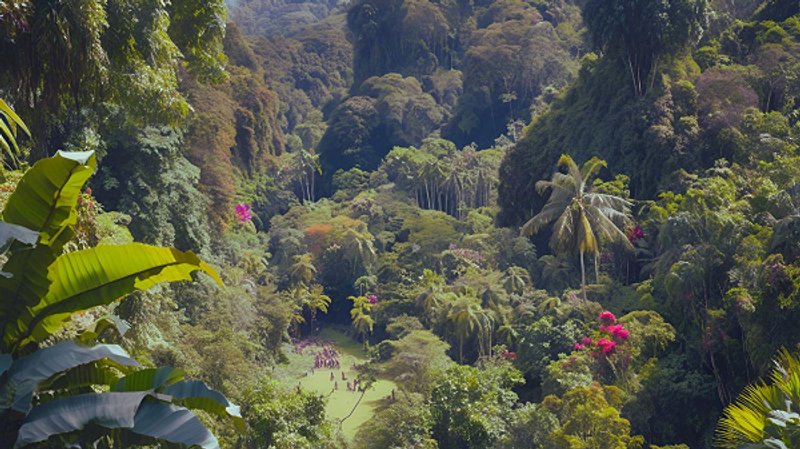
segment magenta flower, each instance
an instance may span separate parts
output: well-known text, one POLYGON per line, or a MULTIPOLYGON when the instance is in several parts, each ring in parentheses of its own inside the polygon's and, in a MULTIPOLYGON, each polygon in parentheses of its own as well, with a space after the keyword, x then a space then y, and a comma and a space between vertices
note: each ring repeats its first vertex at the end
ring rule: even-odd
POLYGON ((598 317, 600 321, 606 324, 612 324, 616 321, 616 317, 615 316, 612 312, 608 311, 603 311, 598 317))
POLYGON ((371 304, 375 304, 377 303, 377 299, 376 295, 372 294, 368 296, 369 303, 371 304))
POLYGON ((245 203, 240 203, 236 205, 235 211, 238 219, 240 223, 244 223, 252 219, 252 215, 249 210, 251 209, 249 205, 245 203))
POLYGON ((584 347, 585 346, 580 343, 575 343, 574 347, 572 348, 575 350, 580 350, 584 348, 584 347))
POLYGON ((582 345, 586 346, 590 346, 594 343, 592 339, 589 337, 583 337, 580 342, 582 345))
POLYGON ((616 345, 616 343, 610 340, 603 338, 597 341, 597 346, 602 350, 603 354, 609 354, 614 352, 616 345))
POLYGON ((635 244, 639 240, 645 237, 643 229, 637 224, 627 232, 627 237, 631 244, 635 244))

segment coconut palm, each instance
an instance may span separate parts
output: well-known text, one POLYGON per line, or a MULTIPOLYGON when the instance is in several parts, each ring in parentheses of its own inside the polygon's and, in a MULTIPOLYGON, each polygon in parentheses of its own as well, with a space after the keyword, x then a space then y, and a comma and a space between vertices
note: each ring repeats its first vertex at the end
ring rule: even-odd
POLYGON ((558 166, 567 168, 566 174, 556 171, 549 181, 544 180, 536 182, 536 188, 540 195, 550 189, 550 196, 541 211, 522 226, 522 234, 529 236, 536 234, 546 226, 553 223, 551 239, 549 243, 554 252, 562 254, 578 252, 580 257, 582 294, 586 300, 586 283, 584 254, 589 253, 594 255, 596 280, 599 276, 600 239, 610 242, 619 242, 633 249, 621 227, 630 220, 630 201, 615 195, 593 192, 590 182, 600 169, 607 166, 606 162, 595 157, 586 162, 580 170, 570 155, 562 155, 558 162, 558 166))

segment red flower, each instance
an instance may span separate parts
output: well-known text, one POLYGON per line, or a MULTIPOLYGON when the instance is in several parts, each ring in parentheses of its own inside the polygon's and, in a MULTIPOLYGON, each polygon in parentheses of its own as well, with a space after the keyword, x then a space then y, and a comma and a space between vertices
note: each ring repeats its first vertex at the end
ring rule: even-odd
POLYGON ((597 346, 602 350, 603 354, 607 355, 614 352, 617 343, 604 338, 602 338, 597 341, 597 346))
POLYGON ((608 311, 603 311, 598 317, 600 321, 604 323, 605 324, 612 324, 616 321, 616 317, 615 316, 612 312, 608 311))

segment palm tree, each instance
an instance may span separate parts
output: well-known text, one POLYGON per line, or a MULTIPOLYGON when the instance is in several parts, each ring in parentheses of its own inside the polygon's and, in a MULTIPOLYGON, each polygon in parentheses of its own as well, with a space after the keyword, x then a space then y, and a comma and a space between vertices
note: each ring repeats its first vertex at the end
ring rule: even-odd
POLYGON ((311 325, 313 326, 318 312, 321 311, 327 314, 332 299, 328 296, 324 294, 324 288, 320 285, 315 285, 308 289, 305 295, 303 303, 305 307, 309 310, 311 318, 311 325))
POLYGON ((297 255, 293 257, 294 262, 289 270, 289 281, 292 286, 297 286, 301 285, 306 286, 310 285, 316 275, 317 271, 313 264, 311 254, 306 253, 302 255, 297 255))
POLYGON ((366 229, 362 232, 354 229, 349 229, 345 238, 344 248, 348 258, 351 262, 354 274, 355 274, 359 263, 367 270, 377 254, 373 242, 373 238, 366 229))
POLYGON ((482 326, 483 322, 480 317, 482 310, 476 298, 466 295, 460 295, 457 300, 453 303, 447 317, 449 321, 453 323, 459 342, 459 362, 463 364, 463 346, 466 339, 482 326))
POLYGON ((377 285, 377 276, 373 275, 364 275, 366 276, 361 276, 354 281, 354 287, 359 290, 359 294, 363 296, 366 292, 374 289, 377 285))
POLYGON ((771 383, 761 382, 749 385, 737 399, 725 408, 717 429, 717 446, 726 449, 735 449, 747 447, 757 448, 800 447, 800 355, 792 354, 785 350, 780 351, 775 363, 775 367, 770 376, 771 383))
POLYGON ((365 348, 367 345, 367 335, 372 332, 375 321, 370 314, 373 304, 371 304, 368 297, 363 296, 351 296, 347 298, 354 303, 350 313, 353 328, 360 334, 365 348))
POLYGON ((526 269, 516 266, 510 266, 505 272, 503 280, 503 288, 510 294, 521 294, 524 290, 526 286, 530 285, 530 275, 526 269))
POLYGON ((589 182, 602 168, 607 166, 606 162, 595 157, 586 162, 580 170, 570 155, 562 155, 558 162, 558 166, 567 168, 566 174, 556 171, 550 181, 543 180, 536 183, 537 192, 542 194, 549 189, 551 192, 547 202, 539 213, 530 219, 522 228, 522 234, 529 236, 537 233, 546 226, 553 223, 552 236, 549 243, 554 252, 563 254, 572 253, 577 249, 580 256, 581 276, 581 288, 586 300, 586 283, 584 253, 594 253, 596 279, 599 279, 599 268, 600 238, 610 242, 620 242, 632 249, 630 242, 618 225, 623 225, 630 220, 630 201, 614 195, 593 192, 589 182))

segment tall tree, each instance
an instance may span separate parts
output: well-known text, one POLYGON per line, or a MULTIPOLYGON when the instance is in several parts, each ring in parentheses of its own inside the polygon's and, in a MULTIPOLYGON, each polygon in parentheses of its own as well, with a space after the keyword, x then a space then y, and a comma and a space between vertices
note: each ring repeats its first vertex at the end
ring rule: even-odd
POLYGON ((463 363, 463 348, 465 340, 477 331, 482 331, 482 327, 485 323, 482 317, 482 311, 478 299, 469 295, 460 295, 457 300, 453 303, 448 314, 448 320, 453 323, 459 342, 459 362, 463 363))
POLYGON ((580 256, 581 276, 581 288, 586 300, 586 283, 584 253, 593 253, 595 258, 595 277, 599 278, 600 238, 610 242, 619 242, 631 248, 630 242, 620 227, 629 221, 631 203, 626 199, 608 194, 593 192, 589 182, 602 168, 607 166, 606 162, 595 157, 586 162, 580 170, 570 155, 562 155, 557 166, 566 168, 567 173, 555 172, 550 181, 543 180, 536 183, 536 189, 541 194, 548 190, 552 191, 547 202, 540 212, 529 220, 522 228, 522 233, 529 236, 537 233, 546 226, 554 222, 549 246, 557 253, 573 253, 577 250, 580 256))
POLYGON ((654 81, 659 58, 664 55, 682 49, 698 40, 702 34, 706 21, 706 0, 588 0, 583 7, 583 17, 596 47, 612 57, 620 57, 629 71, 635 95, 642 96, 654 81))

